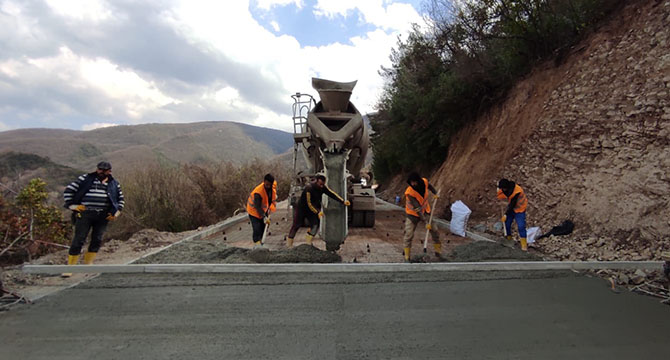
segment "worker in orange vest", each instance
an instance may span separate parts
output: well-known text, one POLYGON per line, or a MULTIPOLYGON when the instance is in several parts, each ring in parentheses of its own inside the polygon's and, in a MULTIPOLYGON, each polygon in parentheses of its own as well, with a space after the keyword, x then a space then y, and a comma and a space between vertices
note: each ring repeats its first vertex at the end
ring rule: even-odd
POLYGON ((433 193, 435 198, 438 198, 436 189, 430 184, 426 178, 422 178, 418 173, 414 172, 409 174, 407 182, 408 186, 405 192, 405 209, 406 215, 404 237, 404 257, 406 262, 410 262, 410 254, 411 244, 416 227, 421 220, 426 224, 426 229, 430 232, 434 245, 435 254, 439 259, 441 256, 441 245, 438 232, 432 228, 432 225, 428 223, 426 216, 430 216, 431 209, 428 202, 428 193, 429 189, 433 193))
POLYGON ((498 183, 497 194, 497 198, 501 200, 506 200, 508 203, 505 214, 501 220, 504 223, 508 240, 512 240, 511 230, 512 222, 516 220, 517 225, 520 238, 521 248, 523 251, 527 251, 526 212, 528 201, 526 196, 522 188, 514 182, 503 178, 498 183))
POLYGON ((253 233, 252 237, 255 247, 262 247, 261 241, 266 225, 270 225, 270 214, 276 210, 276 204, 277 192, 276 194, 277 183, 272 175, 268 173, 265 175, 262 183, 255 187, 249 196, 246 207, 252 227, 253 233))
POLYGON ((307 231, 306 240, 307 245, 312 245, 312 240, 317 233, 320 225, 320 219, 325 215, 321 209, 322 198, 324 194, 345 206, 351 206, 350 200, 345 200, 326 185, 326 176, 319 174, 308 184, 304 188, 297 205, 294 209, 293 220, 292 226, 287 237, 287 247, 289 248, 293 246, 294 239, 299 228, 303 226, 306 219, 309 224, 311 229, 307 231))

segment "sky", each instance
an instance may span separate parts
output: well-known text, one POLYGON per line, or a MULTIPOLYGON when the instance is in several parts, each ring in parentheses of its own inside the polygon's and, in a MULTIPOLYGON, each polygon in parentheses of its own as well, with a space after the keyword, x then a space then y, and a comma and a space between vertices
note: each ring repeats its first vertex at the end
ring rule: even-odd
POLYGON ((420 0, 159 0, 0 0, 0 131, 22 128, 59 128, 87 130, 108 126, 150 123, 183 123, 203 121, 233 121, 291 131, 291 95, 297 92, 317 95, 310 85, 312 76, 338 81, 359 80, 351 99, 362 113, 372 112, 384 83, 378 72, 380 66, 390 66, 389 56, 399 37, 405 38, 413 23, 424 25, 420 0))

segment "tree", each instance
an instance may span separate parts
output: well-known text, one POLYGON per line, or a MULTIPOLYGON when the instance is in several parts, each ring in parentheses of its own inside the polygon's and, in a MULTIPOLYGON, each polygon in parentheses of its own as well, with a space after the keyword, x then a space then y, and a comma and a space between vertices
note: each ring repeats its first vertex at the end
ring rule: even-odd
POLYGON ((595 25, 623 1, 619 0, 465 0, 456 2, 447 0, 430 0, 428 7, 430 19, 428 32, 416 27, 405 40, 400 40, 391 54, 391 67, 381 69, 380 74, 385 79, 385 87, 377 106, 378 114, 370 121, 373 128, 374 170, 380 179, 409 170, 430 170, 445 161, 450 140, 463 125, 475 120, 479 114, 503 99, 508 89, 538 62, 556 55, 576 42, 591 27, 595 25))

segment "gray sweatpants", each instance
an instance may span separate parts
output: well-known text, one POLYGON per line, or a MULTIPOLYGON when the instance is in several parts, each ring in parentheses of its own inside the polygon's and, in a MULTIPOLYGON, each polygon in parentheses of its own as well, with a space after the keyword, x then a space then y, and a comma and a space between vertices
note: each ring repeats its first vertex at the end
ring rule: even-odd
MULTIPOLYGON (((410 215, 406 215, 404 234, 404 248, 410 248, 413 237, 417 226, 421 220, 420 218, 410 215)), ((439 235, 438 231, 433 228, 430 232, 432 239, 435 244, 440 244, 439 235)))

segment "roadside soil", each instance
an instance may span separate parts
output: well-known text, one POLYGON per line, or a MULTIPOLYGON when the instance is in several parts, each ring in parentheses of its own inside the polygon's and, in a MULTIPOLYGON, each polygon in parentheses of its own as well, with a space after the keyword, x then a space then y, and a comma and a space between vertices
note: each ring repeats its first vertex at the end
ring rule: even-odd
MULTIPOLYGON (((138 232, 126 241, 113 239, 105 242, 102 246, 95 260, 95 264, 125 264, 172 244, 195 232, 191 231, 179 233, 162 232, 151 229, 146 229, 138 232)), ((36 299, 52 292, 72 286, 80 282, 95 276, 94 274, 74 274, 69 278, 63 278, 58 275, 24 274, 19 266, 3 268, 2 275, 2 282, 5 289, 21 295, 30 300, 36 299)), ((68 249, 64 249, 33 260, 30 264, 44 265, 67 264, 68 249)), ((82 256, 80 261, 84 261, 82 256)))
MULTIPOLYGON (((263 248, 253 249, 251 225, 247 220, 200 239, 174 243, 196 232, 173 233, 159 232, 155 230, 143 230, 135 234, 127 241, 112 240, 105 243, 96 259, 95 264, 160 263, 272 263, 396 263, 404 261, 403 253, 404 213, 402 209, 385 203, 379 203, 375 226, 371 228, 350 228, 345 242, 336 253, 325 251, 325 243, 318 235, 311 246, 305 244, 306 229, 300 229, 296 237, 293 248, 286 248, 286 235, 290 227, 290 218, 285 208, 280 208, 274 216, 263 248)), ((470 239, 456 236, 440 230, 443 258, 435 257, 432 242, 429 238, 427 253, 423 253, 423 241, 426 231, 421 224, 417 229, 412 245, 412 262, 469 261, 486 261, 539 260, 537 256, 522 252, 512 244, 474 242, 470 239)), ((92 274, 74 274, 69 278, 62 278, 57 275, 36 275, 23 273, 19 267, 4 269, 2 281, 6 288, 29 299, 35 299, 55 291, 69 287, 96 276, 92 274)), ((67 249, 35 260, 31 264, 64 264, 67 260, 67 249)))

